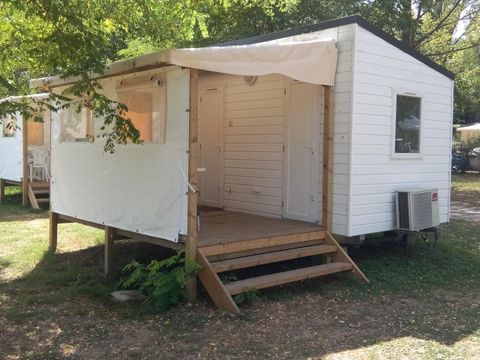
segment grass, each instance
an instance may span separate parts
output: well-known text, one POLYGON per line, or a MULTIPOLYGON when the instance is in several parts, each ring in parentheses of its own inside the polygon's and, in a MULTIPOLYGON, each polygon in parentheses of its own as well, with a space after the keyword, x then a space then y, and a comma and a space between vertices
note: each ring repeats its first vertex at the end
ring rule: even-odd
MULTIPOLYGON (((319 279, 259 292, 260 297, 250 305, 242 305, 243 317, 234 318, 215 311, 202 299, 199 305, 191 307, 186 306, 158 315, 148 304, 112 304, 108 294, 115 288, 116 280, 107 281, 102 278, 103 256, 103 235, 101 231, 75 224, 61 224, 57 254, 48 253, 48 221, 46 212, 23 209, 19 204, 20 196, 16 189, 10 187, 5 204, 0 205, 0 326, 5 332, 0 337, 0 353, 8 354, 7 359, 65 358, 72 352, 79 358, 187 358, 194 353, 196 358, 278 358, 387 359, 475 359, 480 350, 480 236, 478 223, 456 220, 444 227, 438 249, 433 251, 420 239, 405 247, 383 245, 363 247, 352 252, 352 256, 372 282, 367 285, 351 280, 319 279), (124 353, 109 357, 102 350, 119 347, 124 353)), ((117 270, 134 258, 143 261, 160 256, 158 249, 147 244, 120 243, 115 245, 117 270)), ((480 191, 479 181, 472 174, 453 176, 453 187, 462 191, 480 191)))
POLYGON ((476 192, 480 192, 480 173, 476 172, 477 173, 469 172, 471 173, 457 174, 452 174, 452 189, 456 191, 476 192))

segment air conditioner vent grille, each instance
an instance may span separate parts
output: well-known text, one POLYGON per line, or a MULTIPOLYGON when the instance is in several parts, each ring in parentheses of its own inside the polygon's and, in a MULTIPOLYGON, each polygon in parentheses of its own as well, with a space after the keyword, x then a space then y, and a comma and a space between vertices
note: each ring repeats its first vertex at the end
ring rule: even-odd
POLYGON ((416 216, 414 218, 414 228, 419 229, 428 227, 432 226, 432 205, 431 192, 418 192, 413 195, 413 209, 416 216))
POLYGON ((438 189, 434 189, 430 190, 410 191, 397 191, 396 195, 397 207, 397 228, 402 230, 417 231, 428 228, 435 227, 440 225, 439 206, 439 194, 438 189))

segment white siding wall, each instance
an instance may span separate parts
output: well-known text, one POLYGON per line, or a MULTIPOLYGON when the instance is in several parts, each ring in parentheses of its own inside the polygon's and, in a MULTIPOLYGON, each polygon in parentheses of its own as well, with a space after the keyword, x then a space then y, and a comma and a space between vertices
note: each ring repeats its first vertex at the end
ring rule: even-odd
POLYGON ((245 211, 274 216, 282 216, 282 210, 284 121, 285 95, 285 77, 278 75, 261 76, 253 86, 245 84, 242 77, 227 77, 226 81, 225 132, 225 184, 224 189, 225 209, 245 211))
MULTIPOLYGON (((243 77, 213 74, 201 76, 200 82, 223 81, 225 88, 225 143, 224 201, 226 210, 250 212, 270 216, 280 217, 283 213, 282 205, 283 197, 283 146, 285 139, 285 88, 290 80, 283 76, 277 75, 260 76, 253 86, 245 84, 243 77)), ((335 145, 334 149, 333 206, 333 231, 338 234, 345 235, 348 229, 347 216, 349 148, 351 108, 353 43, 354 43, 354 24, 310 34, 300 35, 307 37, 331 37, 337 39, 338 55, 338 65, 334 93, 335 98, 334 111, 334 127, 335 145)), ((323 147, 323 90, 321 93, 319 147, 321 153, 323 147)), ((320 172, 318 188, 321 210, 322 174, 322 164, 319 165, 320 172)))
POLYGON ((349 236, 389 230, 396 228, 395 211, 395 191, 403 189, 420 188, 438 188, 440 192, 440 222, 448 222, 449 212, 450 163, 452 114, 452 81, 436 71, 369 32, 358 26, 356 40, 353 111, 351 160, 349 236), (400 159, 391 157, 394 121, 393 106, 393 90, 414 92, 422 96, 422 133, 423 151, 421 159, 400 159))
POLYGON ((348 229, 348 204, 349 182, 349 173, 350 161, 349 157, 350 147, 350 136, 352 105, 353 60, 355 24, 338 28, 337 37, 338 59, 337 69, 334 90, 334 121, 333 178, 332 219, 332 232, 339 235, 347 235, 348 229))

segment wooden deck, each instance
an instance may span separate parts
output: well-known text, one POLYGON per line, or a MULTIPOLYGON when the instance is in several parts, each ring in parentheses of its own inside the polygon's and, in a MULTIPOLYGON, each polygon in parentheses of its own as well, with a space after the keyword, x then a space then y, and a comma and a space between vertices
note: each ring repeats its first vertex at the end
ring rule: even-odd
POLYGON ((197 260, 202 268, 198 271, 198 276, 212 299, 219 308, 235 313, 239 313, 239 309, 232 297, 237 294, 255 289, 260 289, 296 281, 343 272, 349 273, 363 280, 368 281, 364 275, 343 250, 331 235, 322 227, 314 224, 298 221, 283 219, 277 219, 241 213, 225 211, 213 211, 200 211, 200 228, 198 232, 198 241, 197 260), (284 271, 237 280, 229 283, 224 283, 218 274, 223 272, 249 268, 302 258, 320 255, 324 256, 325 262, 321 264, 284 271))
POLYGON ((259 239, 309 233, 310 232, 324 231, 323 227, 313 224, 304 222, 285 219, 278 219, 259 216, 236 212, 222 211, 200 211, 200 230, 198 233, 198 246, 203 247, 259 239))

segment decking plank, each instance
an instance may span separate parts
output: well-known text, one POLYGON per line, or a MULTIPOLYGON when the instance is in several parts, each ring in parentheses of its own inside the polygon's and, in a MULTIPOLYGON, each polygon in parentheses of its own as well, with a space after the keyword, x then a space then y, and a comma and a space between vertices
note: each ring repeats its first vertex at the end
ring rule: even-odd
POLYGON ((335 246, 327 245, 314 245, 304 247, 266 253, 255 255, 236 258, 227 260, 212 262, 211 266, 217 273, 245 268, 289 260, 305 257, 336 252, 337 250, 335 246))
POLYGON ((226 291, 231 295, 237 294, 255 289, 261 289, 285 284, 291 282, 303 280, 326 275, 350 270, 354 267, 348 263, 335 262, 337 263, 332 263, 297 269, 284 272, 261 276, 233 282, 226 284, 225 287, 226 291))

